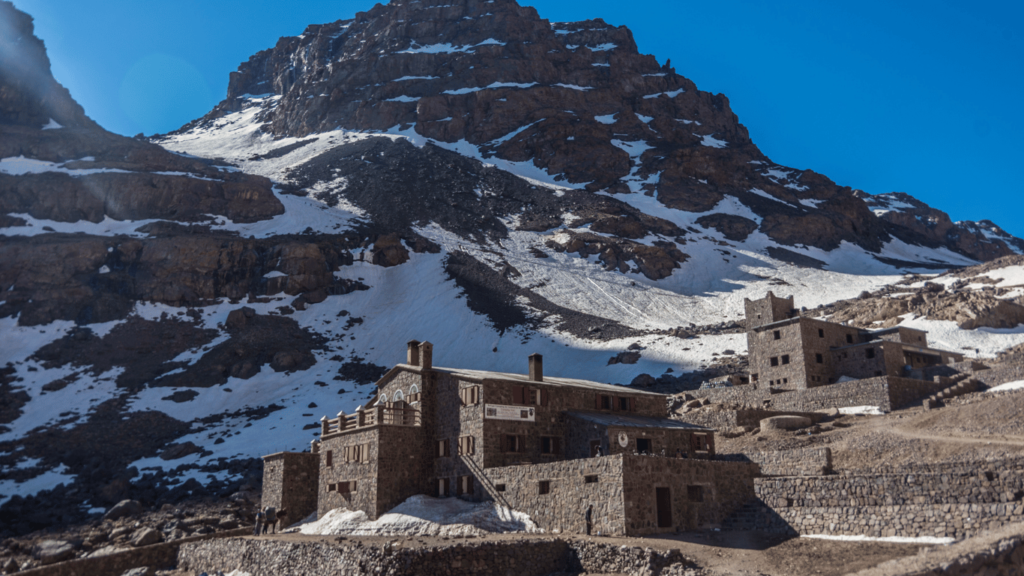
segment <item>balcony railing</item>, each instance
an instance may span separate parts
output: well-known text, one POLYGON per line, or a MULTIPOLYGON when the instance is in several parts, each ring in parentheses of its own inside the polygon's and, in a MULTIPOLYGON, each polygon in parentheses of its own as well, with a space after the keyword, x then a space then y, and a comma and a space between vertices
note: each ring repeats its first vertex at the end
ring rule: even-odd
POLYGON ((337 418, 329 419, 325 417, 321 419, 321 437, 331 434, 364 428, 380 424, 387 425, 416 427, 421 426, 421 414, 419 410, 413 408, 397 407, 382 405, 378 405, 358 411, 350 416, 340 412, 337 418))

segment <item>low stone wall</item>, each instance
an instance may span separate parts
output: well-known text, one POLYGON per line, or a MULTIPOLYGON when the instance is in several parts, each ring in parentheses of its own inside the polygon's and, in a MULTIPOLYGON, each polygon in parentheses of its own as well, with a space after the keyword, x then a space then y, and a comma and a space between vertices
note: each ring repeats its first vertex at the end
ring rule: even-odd
POLYGON ((737 454, 731 454, 719 455, 719 459, 733 461, 758 463, 762 476, 818 476, 832 473, 832 453, 830 447, 811 448, 765 452, 748 452, 737 454))
POLYGON ((30 569, 18 572, 19 575, 34 576, 120 576, 125 572, 134 568, 146 566, 160 568, 172 567, 176 565, 180 549, 183 545, 239 536, 252 533, 253 527, 247 527, 229 531, 198 536, 136 548, 103 556, 91 558, 82 558, 30 569))
POLYGON ((804 534, 887 536, 932 536, 964 538, 986 530, 1024 520, 1024 478, 1014 470, 997 473, 937 474, 921 474, 763 478, 755 480, 755 493, 764 506, 756 526, 763 530, 804 534))
POLYGON ((255 576, 306 576, 310 574, 338 574, 342 575, 385 574, 392 576, 454 576, 482 574, 515 574, 519 576, 541 576, 555 572, 620 573, 639 576, 680 576, 695 565, 676 550, 660 551, 605 544, 588 540, 522 539, 498 541, 471 541, 440 547, 411 547, 363 545, 360 541, 344 545, 325 539, 288 540, 239 538, 185 545, 179 551, 178 568, 196 573, 239 570, 255 576))
POLYGON ((876 406, 885 412, 917 404, 922 399, 945 388, 943 384, 930 381, 881 376, 867 379, 825 385, 808 389, 772 392, 763 388, 755 389, 751 386, 743 386, 691 391, 690 394, 699 399, 707 398, 716 403, 734 403, 750 406, 760 406, 769 411, 786 412, 807 412, 824 409, 863 406, 876 406))
POLYGON ((757 428, 761 419, 779 416, 798 416, 810 418, 814 423, 822 420, 824 415, 810 412, 760 410, 756 409, 718 410, 707 408, 702 408, 675 417, 681 421, 722 431, 743 426, 757 428))
POLYGON ((1024 380, 1024 366, 1012 366, 1008 367, 995 368, 974 373, 973 377, 988 387, 994 387, 1002 384, 1024 380))
POLYGON ((1024 477, 1024 457, 995 460, 959 462, 929 463, 909 463, 903 464, 898 467, 882 466, 853 470, 843 470, 838 473, 853 476, 876 475, 900 475, 915 474, 938 475, 944 474, 963 475, 990 475, 994 477, 1005 473, 1024 477))

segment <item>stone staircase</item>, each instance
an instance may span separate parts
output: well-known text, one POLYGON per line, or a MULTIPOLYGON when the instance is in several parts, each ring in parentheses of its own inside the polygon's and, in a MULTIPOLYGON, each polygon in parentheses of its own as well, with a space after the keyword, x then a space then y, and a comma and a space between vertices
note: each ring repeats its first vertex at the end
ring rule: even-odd
POLYGON ((979 385, 979 381, 968 374, 961 374, 953 378, 955 384, 935 394, 930 396, 921 403, 925 410, 931 410, 942 406, 945 400, 977 391, 979 385))

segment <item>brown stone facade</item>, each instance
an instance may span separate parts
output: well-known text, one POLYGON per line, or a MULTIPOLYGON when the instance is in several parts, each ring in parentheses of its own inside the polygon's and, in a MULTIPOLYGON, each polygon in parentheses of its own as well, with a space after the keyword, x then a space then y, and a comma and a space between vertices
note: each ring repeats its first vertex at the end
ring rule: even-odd
MULTIPOLYGON (((534 520, 558 530, 585 531, 578 521, 584 503, 597 504, 592 512, 603 532, 619 534, 644 533, 657 529, 670 531, 719 521, 720 510, 753 497, 751 485, 745 494, 718 485, 715 473, 733 474, 735 470, 757 470, 732 463, 712 462, 715 455, 714 430, 669 419, 666 396, 623 387, 544 375, 541 356, 530 356, 528 374, 509 374, 433 367, 431 343, 409 342, 406 364, 398 364, 378 382, 378 396, 355 413, 322 418, 320 438, 307 458, 316 462, 316 510, 321 516, 334 509, 362 510, 373 520, 415 494, 479 501, 497 501, 539 516, 534 520), (662 512, 679 520, 669 525, 654 527, 646 516, 650 504, 639 501, 642 481, 629 467, 648 470, 656 460, 659 478, 693 480, 693 486, 714 486, 700 506, 684 504, 682 488, 658 492, 662 512), (636 491, 632 497, 622 496, 627 486, 636 491)), ((271 457, 265 470, 269 487, 298 482, 271 457)))
POLYGON ((279 511, 286 510, 288 519, 298 521, 317 511, 318 492, 317 492, 320 460, 319 455, 310 453, 291 453, 283 452, 264 457, 264 475, 262 499, 262 506, 272 506, 279 511))

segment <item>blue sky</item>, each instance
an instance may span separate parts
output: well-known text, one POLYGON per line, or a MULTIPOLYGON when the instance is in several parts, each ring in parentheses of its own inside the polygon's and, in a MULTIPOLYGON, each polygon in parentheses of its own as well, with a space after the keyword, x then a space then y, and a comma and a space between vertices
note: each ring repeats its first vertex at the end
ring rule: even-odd
MULTIPOLYGON (((706 91, 725 94, 760 149, 779 164, 823 173, 838 183, 874 193, 905 191, 958 219, 991 219, 1015 235, 1024 237, 1024 187, 1021 183, 1024 79, 1024 2, 864 1, 856 2, 717 0, 709 3, 678 0, 519 0, 554 22, 601 17, 611 24, 630 26, 641 51, 671 61, 676 70, 706 91)), ((14 0, 16 6, 36 17, 37 34, 46 42, 56 77, 103 127, 125 135, 171 131, 210 110, 225 94, 229 73, 256 51, 272 47, 280 36, 298 35, 306 25, 343 19, 373 6, 372 0, 146 0, 14 0)))

